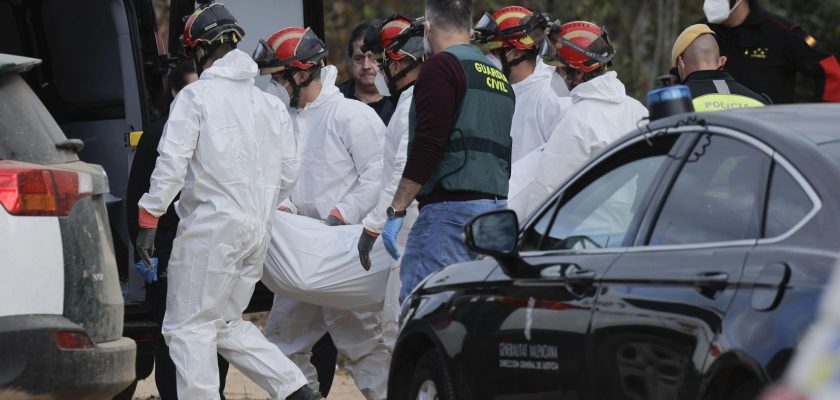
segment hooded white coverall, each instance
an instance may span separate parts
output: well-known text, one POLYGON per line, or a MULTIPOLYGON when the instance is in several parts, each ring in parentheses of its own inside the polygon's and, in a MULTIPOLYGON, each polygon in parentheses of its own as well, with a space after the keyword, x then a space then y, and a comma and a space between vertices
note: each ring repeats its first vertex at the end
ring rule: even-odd
POLYGON ((544 147, 537 168, 534 181, 529 188, 528 207, 522 215, 528 215, 540 206, 546 198, 579 168, 614 141, 638 127, 642 119, 648 117, 648 111, 640 102, 626 95, 625 87, 613 70, 581 84, 571 90, 572 105, 566 112, 544 147))
POLYGON ((554 130, 558 125, 564 113, 571 105, 570 97, 559 97, 552 86, 552 77, 557 75, 553 68, 539 61, 533 73, 525 79, 517 83, 512 84, 516 98, 516 102, 511 126, 512 146, 512 156, 510 160, 514 163, 535 149, 546 143, 554 130))
MULTIPOLYGON (((366 229, 372 232, 381 233, 387 219, 386 210, 391 204, 406 164, 409 135, 409 113, 414 90, 413 85, 401 93, 391 119, 386 129, 383 162, 384 188, 375 207, 365 218, 363 222, 366 229)), ((384 340, 389 349, 393 350, 397 334, 399 329, 398 320, 400 310, 399 295, 402 284, 399 275, 399 261, 395 261, 392 265, 382 315, 382 326, 384 340)), ((407 210, 403 228, 397 236, 397 244, 404 249, 410 229, 419 214, 417 203, 413 202, 407 210)))
MULTIPOLYGON (((793 358, 788 365, 782 382, 794 389, 808 399, 815 400, 834 400, 840 398, 840 274, 836 268, 830 280, 824 289, 820 306, 815 320, 797 346, 793 358)), ((784 318, 778 318, 779 324, 792 325, 802 325, 794 315, 785 315, 784 318)))
POLYGON ((268 243, 267 222, 270 214, 296 178, 299 161, 289 114, 281 102, 253 86, 258 67, 247 54, 234 49, 204 71, 198 81, 185 87, 174 100, 158 150, 159 154, 149 190, 139 201, 139 206, 155 216, 162 216, 180 190, 181 195, 176 208, 181 218, 169 263, 167 301, 162 330, 177 370, 178 396, 183 399, 219 399, 217 352, 269 393, 272 399, 283 399, 307 383, 304 375, 286 356, 267 340, 253 324, 242 320, 242 315, 261 276, 268 243))
POLYGON ((558 96, 563 97, 569 97, 570 93, 569 89, 562 76, 556 72, 556 67, 546 64, 540 59, 537 66, 538 69, 550 70, 552 72, 551 77, 551 84, 552 88, 558 96))
MULTIPOLYGON (((381 194, 383 185, 382 164, 384 125, 373 109, 361 102, 345 98, 335 84, 337 72, 334 66, 327 66, 322 71, 322 90, 317 99, 296 114, 302 146, 300 176, 286 204, 298 214, 322 220, 326 219, 335 207, 348 224, 358 224, 373 208, 381 194)), ((347 369, 366 399, 385 399, 387 388, 387 374, 390 362, 390 352, 383 342, 380 318, 381 308, 355 311, 333 310, 275 294, 274 304, 263 331, 268 339, 292 359, 305 374, 313 391, 318 389, 317 372, 310 362, 311 348, 326 332, 330 333, 338 351, 348 359, 347 369)))

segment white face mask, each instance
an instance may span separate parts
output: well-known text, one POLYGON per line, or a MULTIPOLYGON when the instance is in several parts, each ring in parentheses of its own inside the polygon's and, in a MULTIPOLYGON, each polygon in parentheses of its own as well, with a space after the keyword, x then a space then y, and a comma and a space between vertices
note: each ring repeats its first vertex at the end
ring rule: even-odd
POLYGON ((425 23, 426 24, 425 26, 423 40, 424 50, 426 55, 432 55, 432 48, 428 38, 429 27, 428 18, 425 23))
POLYGON ((275 80, 271 78, 270 85, 265 89, 266 93, 273 95, 281 100, 288 109, 290 106, 290 96, 286 87, 275 80))
POLYGON ((704 12, 708 21, 713 24, 719 24, 724 22, 735 8, 740 4, 742 0, 738 0, 732 8, 729 7, 729 0, 705 0, 703 7, 704 12))
POLYGON ((503 68, 501 60, 494 54, 490 53, 486 55, 486 57, 490 64, 499 70, 502 70, 503 68))
POLYGON ((391 95, 384 73, 380 70, 378 70, 374 81, 374 84, 380 95, 385 96, 391 96, 391 95))

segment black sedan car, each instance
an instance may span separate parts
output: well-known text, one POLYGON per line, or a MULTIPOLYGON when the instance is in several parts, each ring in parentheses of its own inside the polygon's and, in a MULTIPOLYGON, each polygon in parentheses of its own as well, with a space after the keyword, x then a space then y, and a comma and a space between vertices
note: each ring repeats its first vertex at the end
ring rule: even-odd
POLYGON ((451 266, 431 275, 405 302, 390 375, 389 399, 750 399, 782 373, 801 335, 814 317, 823 286, 834 269, 840 240, 840 105, 803 105, 703 114, 685 114, 659 120, 622 138, 576 173, 521 225, 512 211, 497 211, 477 217, 466 227, 467 244, 474 250, 492 257, 451 266))

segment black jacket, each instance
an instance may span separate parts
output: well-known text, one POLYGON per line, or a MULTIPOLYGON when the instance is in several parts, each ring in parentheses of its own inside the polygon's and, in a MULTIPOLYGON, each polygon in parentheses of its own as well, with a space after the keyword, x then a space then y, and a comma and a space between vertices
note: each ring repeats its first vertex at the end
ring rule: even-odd
POLYGON ((766 105, 772 104, 767 98, 753 91, 737 82, 728 72, 720 70, 708 70, 691 73, 682 83, 689 87, 693 98, 697 98, 709 94, 733 94, 748 97, 756 100, 766 105))
MULTIPOLYGON (((157 149, 168 116, 164 116, 158 121, 150 125, 143 134, 136 149, 127 184, 126 207, 127 219, 130 238, 134 244, 139 229, 138 216, 138 203, 143 194, 148 193, 150 186, 150 179, 155 167, 158 154, 157 149)), ((175 232, 180 219, 175 211, 173 202, 164 215, 159 219, 158 226, 159 230, 163 229, 175 232)))
POLYGON ((794 91, 797 71, 810 76, 815 81, 814 96, 807 101, 840 101, 840 67, 835 57, 819 48, 815 39, 801 28, 798 24, 755 7, 744 22, 737 27, 729 28, 719 24, 708 24, 716 34, 722 55, 728 58, 726 68, 737 81, 756 92, 767 95, 776 104, 796 102, 794 91))
MULTIPOLYGON (((366 103, 373 108, 382 120, 385 125, 387 126, 396 107, 395 100, 391 97, 385 96, 380 101, 372 103, 366 103)), ((338 85, 339 91, 343 94, 345 98, 356 100, 360 100, 355 95, 355 83, 353 79, 348 79, 348 80, 338 85)))

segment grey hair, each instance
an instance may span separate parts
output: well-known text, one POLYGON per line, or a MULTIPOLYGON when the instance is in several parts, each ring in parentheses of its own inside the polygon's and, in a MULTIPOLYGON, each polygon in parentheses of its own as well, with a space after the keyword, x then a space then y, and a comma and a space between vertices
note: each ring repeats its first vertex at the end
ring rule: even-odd
POLYGON ((425 0, 425 8, 426 16, 432 26, 448 31, 469 32, 472 26, 472 0, 425 0))

